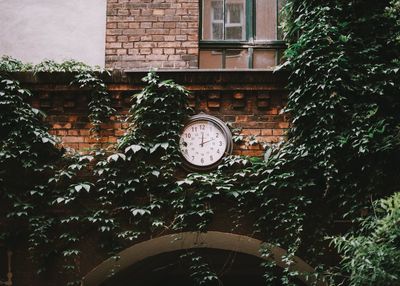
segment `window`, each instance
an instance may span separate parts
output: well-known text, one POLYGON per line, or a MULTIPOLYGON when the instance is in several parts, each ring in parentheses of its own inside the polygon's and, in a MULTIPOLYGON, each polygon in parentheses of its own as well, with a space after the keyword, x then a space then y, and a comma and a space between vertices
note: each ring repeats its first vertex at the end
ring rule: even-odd
POLYGON ((273 67, 279 63, 285 44, 282 40, 281 33, 279 28, 280 12, 284 0, 202 0, 202 18, 200 48, 200 68, 204 68, 217 69, 221 68, 238 69, 246 69, 251 68, 260 69, 273 67))
POLYGON ((245 30, 245 0, 203 0, 206 2, 204 6, 208 12, 204 14, 207 18, 203 26, 203 39, 210 40, 245 40, 246 31, 245 30))
POLYGON ((213 33, 211 39, 216 40, 244 40, 245 33, 244 28, 245 28, 244 17, 245 19, 244 12, 245 12, 244 3, 228 3, 224 6, 223 1, 212 1, 212 28, 213 33), (224 7, 226 7, 226 13, 224 13, 224 7), (224 14, 226 15, 224 18, 224 14))

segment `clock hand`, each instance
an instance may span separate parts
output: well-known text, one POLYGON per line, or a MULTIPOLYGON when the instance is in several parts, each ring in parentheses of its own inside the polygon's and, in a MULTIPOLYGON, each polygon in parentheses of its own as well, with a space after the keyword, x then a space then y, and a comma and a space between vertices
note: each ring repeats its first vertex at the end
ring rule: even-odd
POLYGON ((206 142, 207 143, 211 141, 215 140, 215 138, 212 139, 204 142, 203 141, 203 146, 206 142))
POLYGON ((203 147, 204 143, 204 133, 202 133, 201 141, 200 146, 203 147))

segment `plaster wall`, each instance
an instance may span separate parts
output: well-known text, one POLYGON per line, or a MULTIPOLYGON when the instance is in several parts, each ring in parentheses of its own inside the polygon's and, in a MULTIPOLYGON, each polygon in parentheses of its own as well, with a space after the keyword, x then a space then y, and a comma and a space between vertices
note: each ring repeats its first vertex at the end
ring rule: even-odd
POLYGON ((0 0, 0 55, 8 55, 26 62, 38 63, 46 59, 61 61, 68 59, 79 60, 91 65, 98 65, 103 67, 105 62, 105 38, 106 16, 106 0, 70 0, 66 1, 58 0, 0 0))

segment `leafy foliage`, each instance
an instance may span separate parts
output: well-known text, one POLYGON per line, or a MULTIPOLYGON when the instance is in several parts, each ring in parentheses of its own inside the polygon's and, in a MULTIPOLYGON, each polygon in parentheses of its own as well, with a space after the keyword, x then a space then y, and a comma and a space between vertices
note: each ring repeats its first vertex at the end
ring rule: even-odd
MULTIPOLYGON (((21 231, 18 225, 28 220, 30 233, 38 230, 32 224, 35 219, 34 213, 46 205, 43 200, 47 193, 46 178, 54 169, 54 163, 62 154, 62 150, 58 148, 56 138, 49 134, 47 129, 42 123, 43 114, 38 110, 33 108, 25 102, 26 98, 31 96, 30 92, 20 87, 18 82, 0 76, 0 172, 1 200, 0 209, 7 210, 7 218, 11 221, 10 225, 15 227, 6 231, 2 231, 2 237, 13 233, 17 238, 21 231)), ((16 237, 7 237, 12 241, 16 237)))
POLYGON ((0 60, 0 72, 4 73, 19 72, 66 72, 75 73, 74 79, 70 84, 75 84, 82 88, 86 88, 90 90, 89 113, 89 118, 93 126, 92 130, 97 137, 101 124, 107 120, 115 111, 111 106, 111 99, 107 91, 106 85, 103 82, 98 76, 100 74, 107 71, 103 70, 98 67, 93 68, 81 62, 70 60, 59 63, 52 60, 46 60, 38 64, 34 65, 30 63, 25 63, 7 56, 3 56, 0 60))
MULTIPOLYGON (((398 191, 400 150, 399 83, 399 1, 312 1, 288 0, 286 6, 286 22, 284 26, 289 45, 285 67, 291 71, 289 82, 290 95, 286 109, 292 119, 287 141, 276 148, 269 148, 265 159, 230 156, 214 172, 185 174, 179 171, 179 133, 187 116, 191 113, 186 104, 187 90, 171 81, 162 81, 152 72, 145 78, 147 86, 134 97, 128 120, 130 126, 113 153, 95 152, 92 157, 54 155, 60 160, 47 169, 29 157, 25 169, 31 172, 38 169, 47 174, 40 182, 33 182, 22 188, 17 197, 10 197, 10 219, 14 213, 29 222, 28 235, 34 252, 43 254, 46 260, 53 255, 62 255, 65 259, 64 267, 77 273, 81 250, 78 244, 85 235, 97 233, 100 246, 114 254, 146 234, 159 235, 169 231, 207 231, 217 211, 229 209, 232 231, 250 223, 252 234, 287 250, 282 273, 275 276, 276 263, 272 260, 265 262, 266 282, 295 286, 297 273, 292 269, 297 255, 318 268, 316 273, 309 273, 308 280, 313 281, 336 270, 337 263, 328 258, 333 253, 326 238, 348 230, 348 226, 340 226, 337 222, 353 222, 350 227, 357 228, 360 215, 371 210, 370 201, 398 191), (42 252, 49 243, 57 246, 50 253, 42 252), (28 204, 37 194, 42 198, 39 202, 28 204), (65 209, 64 213, 55 210, 65 209)), ((330 277, 330 283, 350 283, 363 286, 372 264, 377 267, 370 281, 395 281, 397 263, 390 254, 398 253, 397 196, 381 202, 378 219, 366 220, 357 236, 348 235, 335 240, 344 258, 344 272, 352 274, 348 280, 339 275, 330 277), (366 257, 371 263, 362 264, 366 257)), ((1 120, 2 128, 28 133, 12 139, 14 131, 8 131, 1 150, 5 160, 14 153, 21 162, 25 153, 18 150, 39 146, 54 147, 55 143, 41 126, 30 106, 7 94, 24 94, 15 82, 3 79, 1 93, 5 105, 23 105, 23 109, 11 109, 1 120), (29 123, 27 132, 22 125, 10 128, 20 116, 14 112, 21 112, 29 123), (13 139, 15 151, 5 143, 13 139)), ((99 97, 91 108, 95 125, 101 123, 104 114, 111 112, 105 95, 105 86, 86 72, 75 77, 79 84, 91 88, 99 97)), ((218 279, 201 258, 193 254, 193 278, 197 284, 216 283, 218 279)), ((8 61, 7 69, 23 68, 18 61, 8 61)), ((4 160, 7 171, 16 174, 25 167, 23 162, 14 172, 4 160)), ((272 259, 270 248, 266 246, 262 255, 272 259)), ((52 69, 52 63, 45 63, 43 69, 52 69)), ((13 193, 7 186, 3 194, 13 193)), ((10 179, 8 184, 17 183, 10 179)))
POLYGON ((219 279, 215 272, 213 271, 207 261, 202 256, 197 254, 193 251, 191 251, 181 255, 181 259, 188 262, 189 268, 190 277, 192 278, 195 285, 220 285, 219 279))
POLYGON ((2 188, 2 195, 15 202, 12 206, 14 210, 8 214, 12 217, 28 216, 30 210, 34 206, 26 201, 25 196, 29 196, 33 193, 43 195, 39 185, 36 190, 25 189, 32 184, 31 180, 39 178, 47 171, 52 168, 51 163, 53 159, 58 157, 60 153, 57 147, 57 140, 47 132, 46 126, 41 125, 41 121, 43 114, 38 110, 33 108, 25 102, 26 98, 32 95, 26 90, 21 88, 18 82, 0 77, 0 137, 1 141, 0 162, 1 169, 0 176, 0 180, 2 188), (21 177, 25 178, 25 180, 17 180, 21 177))
POLYGON ((337 238, 333 241, 339 252, 343 257, 342 263, 345 274, 349 274, 350 278, 350 285, 399 285, 400 269, 399 261, 400 253, 399 243, 400 235, 400 193, 397 193, 388 198, 380 200, 374 203, 374 213, 362 221, 361 228, 353 233, 337 238))
POLYGON ((397 98, 399 93, 399 42, 394 40, 398 35, 399 28, 398 15, 392 11, 398 10, 398 1, 327 1, 320 3, 313 1, 288 1, 286 8, 287 15, 286 32, 290 45, 286 53, 287 61, 286 65, 293 71, 289 79, 291 92, 286 110, 292 115, 293 125, 288 134, 288 141, 279 153, 286 166, 292 161, 298 189, 307 191, 306 196, 312 199, 312 214, 307 217, 314 219, 313 229, 307 228, 308 238, 315 242, 307 251, 315 258, 326 253, 317 245, 325 236, 337 232, 334 221, 359 218, 362 209, 369 209, 370 200, 398 191, 399 155, 399 102, 397 98))
POLYGON ((91 215, 92 220, 104 235, 116 235, 114 242, 132 241, 142 234, 168 229, 166 218, 170 212, 170 197, 176 187, 175 171, 180 164, 179 141, 180 131, 189 112, 186 101, 187 91, 171 81, 162 81, 152 72, 143 80, 149 84, 143 89, 143 91, 132 98, 133 103, 128 120, 130 126, 127 132, 120 140, 117 151, 97 163, 94 172, 96 176, 97 196, 97 207, 91 215), (169 110, 174 110, 173 114, 169 110))

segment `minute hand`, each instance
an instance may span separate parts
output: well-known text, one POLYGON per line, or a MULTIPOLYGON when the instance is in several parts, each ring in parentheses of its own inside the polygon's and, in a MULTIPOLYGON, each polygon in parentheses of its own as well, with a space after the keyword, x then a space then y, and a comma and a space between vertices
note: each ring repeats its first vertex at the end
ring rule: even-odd
POLYGON ((207 141, 205 141, 201 144, 204 145, 204 144, 212 141, 216 139, 215 138, 207 141))

